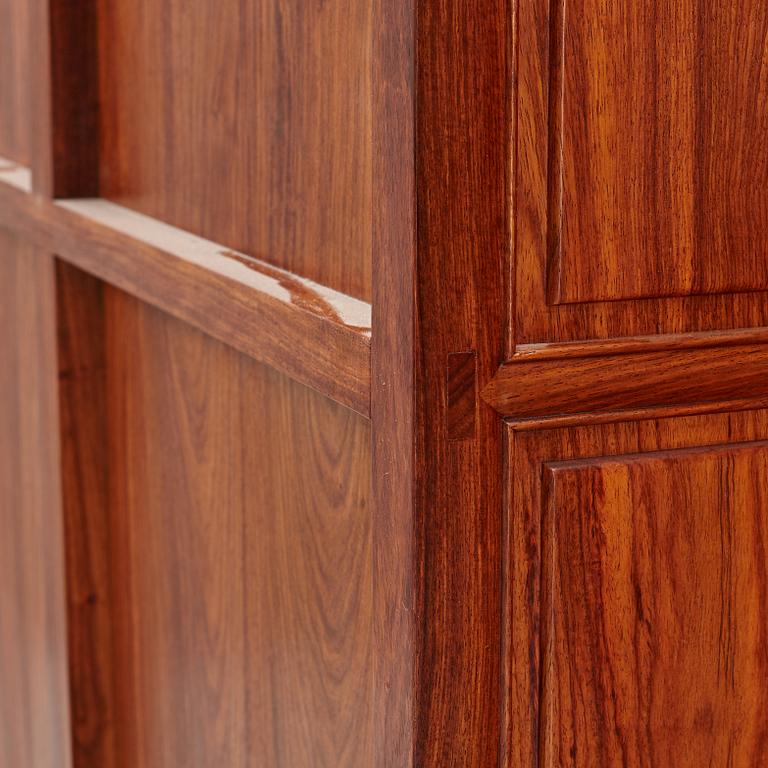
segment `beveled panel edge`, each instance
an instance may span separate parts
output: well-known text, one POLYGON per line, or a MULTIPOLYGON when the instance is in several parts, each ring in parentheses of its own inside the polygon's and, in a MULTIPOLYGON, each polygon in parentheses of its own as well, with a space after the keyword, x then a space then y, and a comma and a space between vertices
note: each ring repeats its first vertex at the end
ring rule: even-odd
POLYGON ((267 364, 367 418, 370 414, 370 369, 371 305, 276 267, 102 199, 50 200, 30 193, 29 170, 0 157, 0 225, 49 252, 116 287, 171 314, 249 356, 267 364))
POLYGON ((533 429, 675 416, 759 407, 768 400, 768 344, 762 338, 749 344, 669 349, 585 357, 546 359, 516 359, 503 364, 482 392, 482 398, 516 429, 533 429))

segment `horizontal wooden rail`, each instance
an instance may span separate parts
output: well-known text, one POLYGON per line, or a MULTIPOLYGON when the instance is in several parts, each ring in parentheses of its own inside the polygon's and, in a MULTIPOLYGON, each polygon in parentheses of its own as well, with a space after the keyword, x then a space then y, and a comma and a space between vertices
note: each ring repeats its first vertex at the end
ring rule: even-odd
POLYGON ((371 305, 248 256, 101 199, 53 201, 31 194, 28 170, 0 158, 0 227, 10 229, 36 246, 161 309, 242 352, 269 365, 367 417, 370 412, 370 363, 371 305))
POLYGON ((732 346, 617 354, 599 357, 579 357, 547 360, 514 360, 504 364, 482 392, 483 399, 520 429, 645 418, 763 407, 768 400, 768 343, 753 343, 739 346, 732 346))

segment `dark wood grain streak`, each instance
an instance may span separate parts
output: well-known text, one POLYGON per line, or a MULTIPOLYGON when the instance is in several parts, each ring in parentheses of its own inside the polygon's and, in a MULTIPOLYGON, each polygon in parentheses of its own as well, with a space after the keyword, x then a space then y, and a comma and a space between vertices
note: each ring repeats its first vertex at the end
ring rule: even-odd
POLYGON ((56 356, 53 261, 0 228, 0 764, 5 768, 71 768, 69 711, 67 689, 67 660, 62 517, 61 513, 56 388, 56 356))
POLYGON ((112 600, 109 563, 110 543, 108 481, 108 431, 106 393, 107 355, 104 321, 104 287, 97 279, 63 262, 57 262, 56 275, 62 492, 66 550, 69 670, 74 768, 114 768, 117 764, 114 749, 114 718, 112 616, 115 607, 112 600))
POLYGON ((300 278, 209 243, 202 245, 193 239, 186 243, 185 234, 155 221, 129 218, 129 224, 123 224, 122 208, 101 202, 52 203, 0 182, 0 224, 11 227, 42 248, 176 316, 245 353, 264 361, 366 416, 370 407, 370 335, 369 308, 365 303, 310 284, 300 278), (348 305, 361 324, 349 325, 341 317, 348 305))
POLYGON ((231 3, 224 7, 219 0, 173 1, 159 4, 151 0, 96 0, 99 24, 100 196, 365 300, 371 297, 372 154, 371 3, 366 0, 269 0, 256 3, 231 3))
POLYGON ((501 367, 495 377, 483 391, 483 397, 503 416, 513 419, 583 413, 589 413, 711 404, 716 410, 718 402, 739 400, 746 403, 768 397, 768 344, 689 350, 677 352, 655 352, 557 360, 511 362, 501 367))
POLYGON ((547 464, 542 544, 543 552, 541 766, 609 766, 697 768, 704 765, 758 766, 768 762, 768 729, 764 715, 768 701, 765 679, 768 674, 768 572, 765 565, 768 533, 768 441, 547 464))
POLYGON ((474 439, 476 431, 477 396, 477 385, 476 356, 474 352, 449 353, 447 360, 446 381, 446 429, 449 440, 474 439))
POLYGON ((499 710, 501 593, 502 455, 499 418, 488 406, 478 409, 475 440, 449 441, 445 416, 447 355, 456 352, 476 352, 478 389, 484 387, 495 372, 502 356, 505 312, 504 279, 510 236, 508 194, 509 120, 506 87, 510 25, 507 3, 500 0, 423 0, 417 4, 417 226, 418 238, 415 373, 417 475, 415 533, 417 573, 415 608, 420 633, 417 640, 415 765, 421 768, 487 768, 498 764, 501 727, 499 710))
POLYGON ((48 88, 51 124, 50 145, 51 161, 49 194, 57 198, 80 197, 96 197, 99 193, 99 110, 96 0, 81 0, 75 3, 64 0, 47 0, 49 7, 49 41, 50 74, 39 82, 38 88, 48 88))
MULTIPOLYGON (((509 636, 505 651, 505 696, 502 700, 508 732, 502 764, 510 768, 528 768, 532 765, 574 765, 568 751, 555 763, 540 752, 540 716, 549 717, 540 710, 541 664, 542 557, 545 466, 585 459, 587 465, 620 462, 616 457, 674 451, 701 453, 729 451, 723 444, 764 441, 768 438, 768 411, 762 410, 521 432, 507 431, 507 543, 509 554, 504 574, 508 585, 509 636)), ((684 463, 677 468, 673 461, 664 473, 654 473, 658 488, 637 496, 632 521, 671 520, 668 513, 677 507, 666 503, 675 495, 668 482, 675 478, 679 489, 691 489, 678 503, 687 519, 700 508, 705 515, 695 524, 698 536, 685 535, 683 541, 699 568, 689 568, 689 557, 684 571, 700 578, 700 588, 680 589, 691 609, 718 600, 707 587, 713 569, 703 564, 704 553, 712 550, 712 539, 718 539, 717 552, 729 551, 729 539, 719 542, 720 533, 738 520, 758 521, 758 517, 740 514, 752 510, 764 513, 765 467, 741 465, 738 484, 734 474, 723 473, 723 484, 702 477, 704 487, 713 491, 701 498, 694 489, 696 470, 688 478, 684 463), (711 517, 722 491, 733 488, 734 515, 724 530, 711 517)), ((585 502, 574 515, 557 513, 559 526, 570 525, 577 517, 584 518, 594 506, 585 502)), ((676 623, 658 625, 658 643, 675 636, 676 623)), ((609 566, 617 578, 629 562, 618 555, 609 566)), ((582 673, 600 675, 602 666, 591 659, 582 665, 582 673)), ((749 546, 742 549, 748 562, 753 562, 759 539, 752 537, 749 546)), ((589 492, 585 484, 574 502, 569 502, 567 493, 559 497, 569 510, 589 492)), ((670 764, 650 751, 643 758, 658 766, 670 764)), ((609 511, 610 500, 596 498, 597 509, 609 511)), ((606 731, 591 748, 614 738, 614 734, 606 731)), ((649 564, 665 557, 647 548, 649 564)), ((574 766, 603 766, 587 757, 574 766)), ((748 619, 743 624, 743 632, 754 638, 748 619)), ((748 665, 758 657, 745 655, 740 663, 748 665)), ((565 646, 551 649, 562 655, 571 651, 565 646)), ((684 749, 672 760, 675 764, 686 757, 684 749)), ((712 669, 697 672, 711 681, 712 669)), ((709 642, 712 633, 708 629, 700 642, 709 642)), ((584 529, 587 539, 601 534, 584 529)), ((673 683, 667 695, 675 700, 673 683)), ((709 764, 706 758, 690 765, 709 764)), ((757 568, 749 579, 760 578, 757 568)), ((559 729, 553 725, 552 732, 556 738, 559 729)), ((729 764, 715 759, 714 765, 729 764)), ((720 719, 712 723, 716 732, 720 719)), ((617 607, 614 616, 624 615, 617 607)), ((747 759, 744 765, 758 765, 747 759)), ((744 615, 754 615, 751 607, 744 615)))

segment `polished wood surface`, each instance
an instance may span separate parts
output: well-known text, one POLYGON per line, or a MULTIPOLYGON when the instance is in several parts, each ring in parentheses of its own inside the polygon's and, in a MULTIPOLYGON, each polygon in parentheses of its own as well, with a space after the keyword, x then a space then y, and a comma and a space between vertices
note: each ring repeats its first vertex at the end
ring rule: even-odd
POLYGON ((0 518, 1 768, 166 768, 355 766, 361 768, 591 768, 603 765, 761 765, 764 583, 760 569, 766 482, 768 294, 764 254, 765 10, 753 0, 729 6, 581 3, 541 0, 266 0, 260 3, 103 0, 0 0, 0 158, 1 272, 0 487, 0 518), (674 726, 695 745, 683 757, 673 752, 674 726))
POLYGON ((768 666, 768 600, 765 544, 768 521, 768 442, 759 442, 547 464, 542 539, 542 702, 541 766, 642 766, 763 765, 768 759, 765 717, 768 694, 764 682, 768 666))
MULTIPOLYGON (((508 768, 528 768, 532 765, 587 767, 617 764, 667 766, 668 749, 677 748, 674 764, 686 758, 675 725, 691 727, 691 755, 703 758, 680 765, 729 764, 721 751, 734 721, 715 716, 709 728, 695 717, 712 706, 719 665, 730 658, 729 672, 738 669, 755 697, 762 686, 760 623, 766 594, 758 566, 766 505, 763 445, 744 447, 740 443, 764 443, 768 435, 768 410, 728 414, 683 417, 526 432, 507 431, 506 559, 504 573, 509 602, 502 704, 508 733, 501 763, 508 768), (578 684, 563 686, 563 722, 555 723, 555 653, 561 661, 579 659, 586 715, 591 703, 620 719, 617 732, 604 731, 588 746, 573 729, 577 711, 567 706, 579 696, 578 684), (559 603, 552 607, 556 588, 559 602, 567 593, 574 610, 591 611, 593 621, 617 630, 610 643, 581 631, 585 625, 559 603), (636 757, 609 752, 624 727, 630 739, 646 724, 636 757), (677 696, 680 684, 696 686, 675 666, 678 660, 692 670, 698 647, 700 688, 691 687, 685 697, 677 696), (579 487, 557 492, 556 511, 547 495, 559 470, 579 487), (601 682, 605 663, 624 671, 612 693, 601 682), (692 629, 681 624, 687 618, 699 628, 695 642, 683 654, 682 642, 692 629), (553 524, 562 535, 558 562, 552 558, 553 524), (743 640, 759 655, 736 656, 736 643, 743 640), (617 643, 620 635, 630 643, 637 639, 639 656, 617 643), (657 686, 653 703, 637 699, 653 683, 657 686), (630 552, 607 548, 617 535, 630 552), (547 623, 555 614, 559 633, 556 637, 547 623), (641 599, 645 622, 633 608, 641 599), (742 584, 746 602, 735 603, 742 584), (602 594, 597 585, 602 573, 606 584, 602 594), (591 542, 607 549, 588 551, 591 542), (647 654, 660 664, 654 672, 647 654), (697 745, 693 728, 702 728, 697 745), (668 655, 675 649, 679 659, 672 661, 668 655), (722 609, 731 608, 730 622, 722 609), (588 473, 596 473, 590 487, 588 473)), ((750 737, 745 724, 743 748, 761 750, 760 736, 750 737)), ((735 755, 731 765, 747 768, 761 764, 735 755)), ((757 698, 749 717, 763 717, 757 698)))
POLYGON ((218 0, 189 3, 177 0, 159 5, 151 0, 97 0, 100 122, 99 157, 100 195, 146 214, 365 300, 371 297, 371 8, 367 0, 329 0, 307 3, 302 0, 277 0, 222 8, 218 0))
MULTIPOLYGON (((178 762, 192 766, 358 766, 370 763, 372 724, 370 429, 366 420, 111 287, 104 294, 108 436, 108 572, 114 645, 115 766, 150 768, 178 762)), ((75 700, 91 692, 74 688, 75 700)), ((84 652, 101 650, 95 645, 82 645, 84 652)))
POLYGON ((0 228, 0 767, 69 768, 71 764, 69 713, 67 689, 63 527, 60 502, 59 452, 57 443, 56 356, 53 261, 0 228))
POLYGON ((31 155, 30 141, 31 115, 29 90, 24 86, 32 63, 30 40, 27 31, 29 27, 29 3, 14 0, 0 0, 0 52, 0 102, 3 106, 0 110, 0 156, 7 157, 18 163, 29 163, 31 155))
POLYGON ((768 9, 757 0, 733 4, 702 5, 688 1, 661 6, 653 0, 634 3, 630 14, 622 4, 588 0, 576 10, 559 0, 551 5, 552 34, 549 203, 549 297, 556 302, 578 302, 639 297, 725 293, 736 290, 764 290, 768 256, 766 249, 768 163, 762 150, 768 137, 768 83, 762 68, 768 39, 768 9))
MULTIPOLYGON (((512 288, 506 355, 511 357, 517 345, 768 327, 768 307, 759 229, 762 209, 742 218, 739 209, 750 199, 758 208, 762 185, 750 186, 750 172, 759 173, 761 122, 749 119, 763 99, 760 68, 764 53, 760 42, 766 12, 757 2, 695 12, 696 4, 685 3, 657 9, 657 24, 653 20, 654 3, 639 2, 636 12, 622 13, 617 3, 588 2, 583 11, 566 13, 566 30, 558 26, 557 9, 563 4, 543 0, 515 0, 515 35, 509 40, 510 66, 507 81, 511 93, 512 173, 510 186, 513 228, 509 281, 512 288), (584 170, 586 161, 574 153, 597 155, 577 192, 569 192, 568 214, 573 236, 563 261, 574 266, 562 284, 577 293, 567 298, 579 303, 556 304, 550 221, 551 202, 550 175, 565 149, 552 140, 558 109, 558 29, 564 34, 569 55, 562 78, 570 78, 570 114, 577 113, 576 93, 584 96, 583 110, 569 123, 568 156, 584 170), (651 171, 667 152, 675 154, 667 164, 698 161, 698 183, 691 176, 660 172, 655 183, 651 171), (589 90, 576 49, 583 50, 591 30, 595 37, 591 75, 603 91, 589 90), (694 254, 686 255, 678 241, 671 243, 675 226, 691 227, 704 238, 694 254), (634 94, 653 101, 653 82, 658 85, 660 107, 625 108, 625 99, 634 94), (674 95, 675 82, 661 74, 686 67, 680 78, 700 80, 694 94, 680 81, 681 94, 674 95), (648 198, 633 207, 619 192, 633 175, 638 179, 634 194, 648 198), (718 243, 730 233, 735 242, 728 248, 705 242, 715 237, 714 224, 728 211, 718 243), (601 230, 606 249, 583 243, 588 225, 601 230), (666 177, 669 206, 655 216, 656 188, 663 191, 666 177), (700 126, 699 139, 682 129, 695 106, 701 114, 688 123, 700 126), (598 143, 604 134, 624 137, 615 147, 598 143), (640 238, 643 226, 650 231, 646 244, 622 239, 624 235, 640 238), (659 156, 649 155, 655 129, 658 134, 659 156), (605 165, 608 175, 598 183, 593 172, 605 165), (689 186, 687 194, 672 193, 675 184, 689 186), (671 298, 668 280, 680 280, 671 298), (643 191, 643 179, 655 184, 654 190, 643 191), (729 289, 747 287, 753 292, 729 293, 729 289), (707 138, 706 131, 719 131, 720 139, 707 138), (758 243, 747 246, 745 236, 756 236, 758 243), (674 135, 669 121, 682 123, 674 135), (700 55, 691 58, 695 38, 700 55), (658 51, 655 69, 649 55, 658 51), (631 300, 639 291, 646 299, 631 300), (654 246, 657 231, 662 245, 654 246)), ((567 178, 572 189, 575 182, 573 171, 567 178)))

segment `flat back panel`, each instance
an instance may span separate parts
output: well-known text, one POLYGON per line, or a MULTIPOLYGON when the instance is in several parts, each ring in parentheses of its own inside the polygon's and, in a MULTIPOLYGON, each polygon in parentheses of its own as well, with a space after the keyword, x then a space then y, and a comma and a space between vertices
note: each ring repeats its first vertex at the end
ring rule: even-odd
POLYGON ((29 57, 30 7, 28 0, 0 0, 0 156, 25 164, 29 164, 30 156, 30 95, 28 86, 31 62, 29 57))
POLYGON ((256 3, 131 0, 99 0, 100 187, 103 196, 234 249, 256 256, 352 295, 371 298, 371 7, 365 0, 331 0, 307 3, 302 0, 271 0, 256 3))
POLYGON ((59 497, 58 435, 53 261, 0 229, 0 471, 0 765, 4 768, 68 768, 70 761, 70 728, 66 672, 66 624, 62 524, 59 497))
POLYGON ((576 7, 559 0, 552 4, 553 34, 550 195, 551 257, 555 260, 550 291, 556 301, 573 302, 765 289, 768 285, 768 161, 764 150, 768 135, 768 8, 758 0, 736 3, 700 4, 691 0, 663 5, 647 0, 637 3, 588 0, 576 7))
MULTIPOLYGON (((109 546, 106 598, 112 605, 114 765, 127 768, 250 766, 365 766, 371 762, 371 593, 370 430, 367 420, 126 295, 107 287, 103 297, 106 350, 109 546)), ((84 688, 85 705, 97 706, 84 688)), ((98 524, 101 511, 94 506, 93 515, 98 524)))

